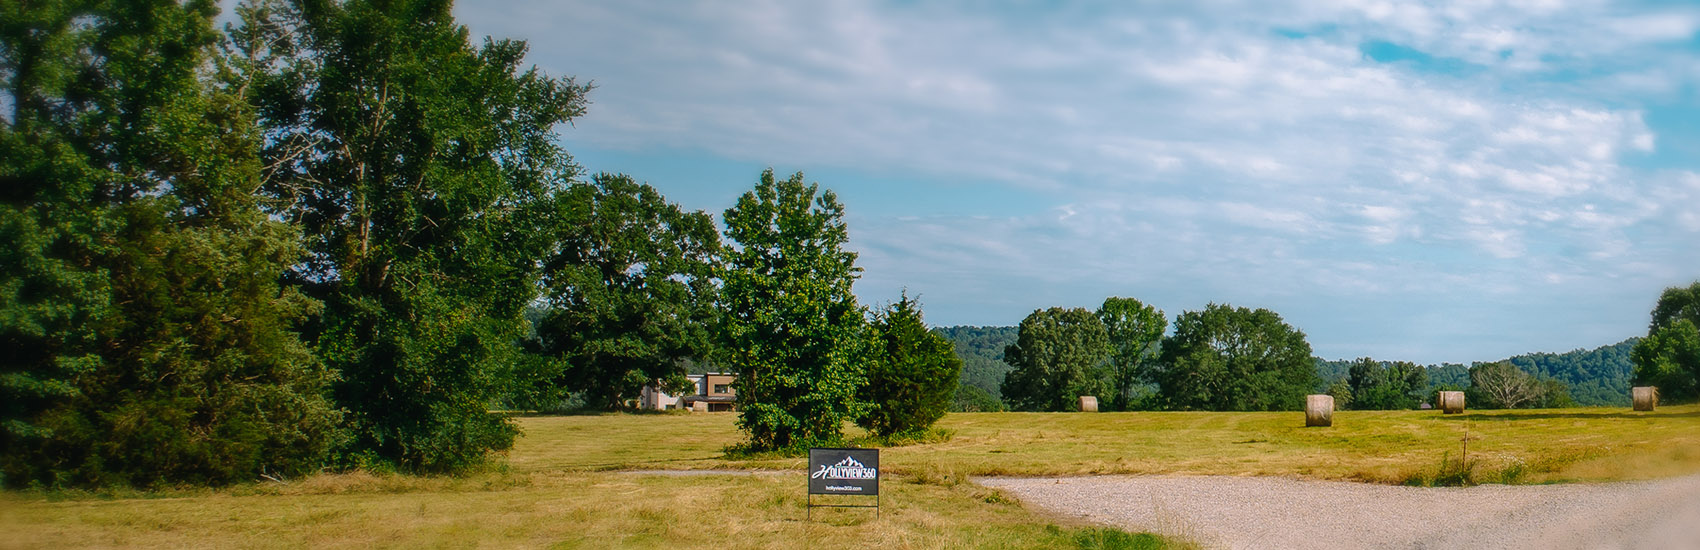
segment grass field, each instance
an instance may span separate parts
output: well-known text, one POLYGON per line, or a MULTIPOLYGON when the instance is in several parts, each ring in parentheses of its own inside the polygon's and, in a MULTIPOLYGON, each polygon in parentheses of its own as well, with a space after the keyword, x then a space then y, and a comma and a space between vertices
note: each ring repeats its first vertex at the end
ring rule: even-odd
MULTIPOLYGON (((889 448, 882 453, 883 468, 894 473, 923 476, 1128 474, 1270 475, 1397 484, 1406 482, 1464 454, 1467 433, 1469 460, 1485 471, 1522 470, 1516 482, 1531 483, 1641 479, 1700 472, 1700 406, 1690 405, 1643 413, 1611 408, 1487 411, 1453 415, 1419 411, 1339 411, 1331 428, 1304 428, 1302 412, 1234 413, 1188 412, 1069 414, 1057 413, 973 413, 948 415, 937 426, 952 433, 947 442, 889 448)), ((726 459, 722 450, 740 437, 730 415, 624 415, 520 418, 527 435, 513 451, 509 463, 515 472, 592 471, 614 469, 803 469, 803 458, 726 459)))
POLYGON ((1302 413, 952 414, 939 423, 951 436, 943 441, 889 448, 882 452, 882 468, 887 474, 879 519, 867 510, 816 509, 814 521, 805 521, 803 459, 775 457, 728 459, 722 450, 740 439, 731 414, 625 414, 519 418, 525 433, 502 465, 487 472, 454 478, 344 474, 228 488, 109 494, 9 492, 0 501, 0 548, 91 547, 483 547, 650 548, 717 541, 735 548, 1159 548, 1186 545, 1145 535, 1131 535, 1046 516, 965 480, 975 475, 1061 475, 1115 473, 1165 473, 1290 476, 1395 483, 1432 480, 1445 458, 1458 461, 1467 429, 1470 458, 1484 480, 1534 483, 1638 479, 1700 472, 1700 405, 1640 413, 1619 409, 1492 411, 1446 416, 1431 412, 1337 412, 1333 428, 1302 428, 1302 413), (648 470, 714 470, 663 476, 648 470))

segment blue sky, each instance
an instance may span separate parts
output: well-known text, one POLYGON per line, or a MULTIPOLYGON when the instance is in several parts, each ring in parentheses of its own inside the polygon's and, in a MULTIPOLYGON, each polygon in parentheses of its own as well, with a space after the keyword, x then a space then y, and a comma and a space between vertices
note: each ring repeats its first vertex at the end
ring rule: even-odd
POLYGON ((1305 333, 1319 357, 1462 362, 1600 346, 1642 334, 1659 291, 1700 277, 1700 6, 1680 3, 1629 4, 1554 0, 1409 4, 1376 1, 1109 3, 1059 7, 1050 2, 770 2, 462 0, 455 13, 476 34, 527 40, 530 61, 549 73, 596 83, 588 115, 560 131, 563 143, 589 171, 623 172, 654 185, 675 202, 718 215, 769 166, 783 175, 798 171, 841 195, 864 275, 855 290, 865 304, 889 303, 903 288, 920 295, 930 324, 1014 325, 1037 307, 1095 307, 1108 295, 1136 297, 1175 315, 1213 302, 1272 309, 1305 333))

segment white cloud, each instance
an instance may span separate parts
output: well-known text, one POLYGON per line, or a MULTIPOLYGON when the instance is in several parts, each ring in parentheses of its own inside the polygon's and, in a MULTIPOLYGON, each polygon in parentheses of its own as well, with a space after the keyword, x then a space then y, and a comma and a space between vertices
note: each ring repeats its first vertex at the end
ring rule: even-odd
POLYGON ((590 114, 567 135, 574 144, 613 149, 679 149, 746 161, 831 168, 982 185, 1042 198, 1013 215, 885 217, 870 203, 854 229, 873 287, 904 281, 930 294, 929 305, 969 302, 984 294, 1029 293, 1036 300, 1134 285, 1176 295, 1316 293, 1368 297, 1418 292, 1449 300, 1517 294, 1533 279, 1575 291, 1614 277, 1644 284, 1655 271, 1630 272, 1631 265, 1663 265, 1661 273, 1700 269, 1700 259, 1669 257, 1700 229, 1700 179, 1691 172, 1650 178, 1628 164, 1663 145, 1628 94, 1672 94, 1700 81, 1700 65, 1689 52, 1673 63, 1649 54, 1700 29, 1693 9, 1641 12, 1596 2, 1448 2, 1437 5, 1347 0, 1274 7, 1261 2, 1221 2, 1114 13, 1000 13, 982 9, 844 2, 592 4, 560 8, 540 0, 490 1, 458 8, 477 32, 517 23, 546 70, 597 81, 590 114), (1372 40, 1413 48, 1437 60, 1435 65, 1375 62, 1358 49, 1372 40), (1557 69, 1574 69, 1584 76, 1558 83, 1557 69), (529 14, 512 24, 505 13, 529 14))

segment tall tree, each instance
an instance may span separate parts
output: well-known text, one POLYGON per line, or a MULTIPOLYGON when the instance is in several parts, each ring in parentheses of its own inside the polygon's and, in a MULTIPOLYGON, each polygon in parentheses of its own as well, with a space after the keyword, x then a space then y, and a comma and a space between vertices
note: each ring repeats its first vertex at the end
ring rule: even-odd
POLYGON ((1080 395, 1101 395, 1109 387, 1103 380, 1094 376, 1094 369, 1101 364, 1111 351, 1108 334, 1103 322, 1092 311, 1081 308, 1068 309, 1055 307, 1034 311, 1021 322, 1017 342, 1006 347, 1003 360, 1015 368, 1007 374, 1001 389, 1005 400, 1014 410, 1031 411, 1073 411, 1080 395))
POLYGON ((1661 295, 1653 311, 1648 336, 1636 344, 1631 353, 1635 366, 1636 383, 1658 386, 1661 398, 1677 400, 1690 400, 1700 395, 1700 280, 1689 286, 1667 288, 1661 295))
POLYGON ((625 175, 598 174, 590 183, 574 185, 566 198, 567 206, 543 272, 546 311, 535 327, 539 351, 566 364, 561 376, 544 382, 582 394, 587 404, 609 410, 636 396, 644 385, 657 385, 675 393, 688 389, 684 361, 707 359, 712 349, 712 331, 718 319, 713 272, 722 247, 713 220, 703 212, 685 213, 648 184, 638 184, 625 175))
POLYGON ((1109 364, 1114 394, 1109 406, 1116 410, 1128 410, 1138 385, 1151 382, 1146 365, 1155 358, 1163 335, 1167 327, 1167 320, 1164 312, 1133 298, 1110 297, 1106 299, 1096 313, 1106 328, 1111 348, 1109 364))
POLYGON ((1315 385, 1315 370, 1310 347, 1303 333, 1286 324, 1277 314, 1266 309, 1253 310, 1211 303, 1204 310, 1185 312, 1175 320, 1173 334, 1164 339, 1154 376, 1161 389, 1161 399, 1168 408, 1187 410, 1292 410, 1303 406, 1303 396, 1315 385))
MULTIPOLYGON (((1362 410, 1399 410, 1416 408, 1426 395, 1428 386, 1427 370, 1409 362, 1383 363, 1370 358, 1361 358, 1351 364, 1347 381, 1351 392, 1350 408, 1362 410)), ((1341 404, 1340 408, 1346 408, 1346 404, 1341 404)))
POLYGON ((873 346, 866 362, 868 379, 860 394, 860 399, 869 408, 857 421, 859 425, 880 436, 923 431, 941 418, 951 406, 963 365, 949 340, 925 328, 919 301, 908 298, 905 292, 897 302, 878 312, 870 325, 873 346))
POLYGON ((291 273, 297 285, 326 304, 313 334, 317 356, 341 375, 333 391, 354 437, 340 456, 346 464, 389 464, 413 471, 451 471, 482 460, 487 451, 508 448, 517 431, 506 419, 488 413, 487 405, 507 388, 506 372, 522 330, 522 310, 537 294, 537 278, 562 192, 577 169, 555 140, 554 127, 582 113, 587 87, 520 68, 527 46, 512 40, 487 40, 477 48, 468 43, 469 31, 455 23, 448 0, 258 0, 241 8, 242 24, 235 32, 266 132, 266 193, 278 202, 275 213, 304 227, 309 257, 291 273))
POLYGON ((771 169, 764 171, 758 184, 723 214, 730 246, 724 256, 720 299, 725 316, 721 330, 724 365, 740 374, 735 384, 740 427, 747 432, 754 449, 784 449, 831 443, 840 438, 842 422, 857 417, 861 407, 855 397, 866 378, 859 362, 866 347, 863 313, 850 289, 862 270, 855 266, 856 253, 844 250, 848 237, 843 208, 833 191, 820 191, 817 184, 805 184, 801 172, 776 182, 771 169))
POLYGON ((223 71, 213 2, 7 2, 0 10, 0 71, 9 112, 0 121, 0 238, 9 244, 0 254, 0 341, 8 350, 0 364, 5 484, 224 483, 315 469, 334 434, 335 414, 321 394, 327 377, 291 329, 317 304, 278 283, 284 269, 301 258, 294 230, 262 214, 253 196, 259 181, 259 136, 239 82, 223 71))

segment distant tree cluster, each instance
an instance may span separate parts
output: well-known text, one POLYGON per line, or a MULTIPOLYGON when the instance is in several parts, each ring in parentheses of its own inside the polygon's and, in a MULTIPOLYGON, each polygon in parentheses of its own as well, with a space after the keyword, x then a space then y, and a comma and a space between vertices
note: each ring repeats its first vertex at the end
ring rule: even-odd
POLYGON ((1290 410, 1302 406, 1303 397, 1316 382, 1310 348, 1303 335, 1271 311, 1210 304, 1204 310, 1186 312, 1176 318, 1174 334, 1163 336, 1168 323, 1162 311, 1130 298, 1111 297, 1097 310, 1054 308, 1035 311, 1019 325, 1016 341, 1005 348, 1004 359, 1011 367, 1001 388, 1006 402, 1015 410, 1053 411, 1073 410, 1080 395, 1100 396, 1100 406, 1108 410, 1159 408, 1178 410, 1290 410))
POLYGON ((1027 411, 1066 411, 1075 408, 1077 397, 1083 395, 1102 395, 1108 386, 1102 368, 1110 350, 1108 334, 1103 324, 1093 312, 1085 309, 1051 308, 1034 312, 1022 321, 1017 342, 1005 348, 1005 361, 1015 368, 1007 374, 1001 391, 1013 409, 1027 411))
POLYGON ((1425 400, 1428 387, 1428 374, 1427 370, 1409 362, 1381 362, 1368 358, 1361 358, 1351 364, 1346 382, 1350 393, 1343 407, 1337 401, 1337 407, 1361 410, 1391 410, 1414 409, 1425 400))
MULTIPOLYGON (((1437 391, 1470 391, 1473 372, 1498 362, 1478 362, 1470 365, 1451 363, 1421 366, 1405 362, 1388 362, 1365 358, 1352 361, 1312 359, 1314 378, 1307 392, 1332 394, 1337 409, 1408 409, 1434 403, 1437 391)), ((1561 354, 1539 353, 1514 356, 1505 361, 1533 379, 1530 387, 1539 388, 1536 397, 1511 399, 1517 408, 1545 408, 1575 406, 1618 406, 1627 404, 1630 372, 1634 369, 1629 352, 1641 339, 1633 339, 1591 350, 1577 350, 1561 354)), ((972 370, 978 364, 984 373, 1010 372, 1016 368, 1002 361, 990 362, 988 350, 1015 344, 1021 327, 945 327, 934 330, 953 339, 965 363, 963 388, 958 391, 956 411, 989 411, 1007 405, 989 392, 982 398, 975 389, 966 387, 972 370), (999 365, 1000 369, 985 368, 987 364, 999 365)), ((1124 406, 1118 403, 1114 392, 1100 404, 1107 410, 1141 410, 1167 407, 1152 376, 1162 365, 1159 356, 1148 356, 1142 366, 1140 382, 1133 385, 1124 406)), ((1479 393, 1479 389, 1468 397, 1473 408, 1507 408, 1500 400, 1479 393)), ((1100 376, 1099 389, 1116 387, 1109 355, 1095 372, 1100 376)), ((1145 353, 1156 354, 1163 348, 1161 339, 1145 353)))

